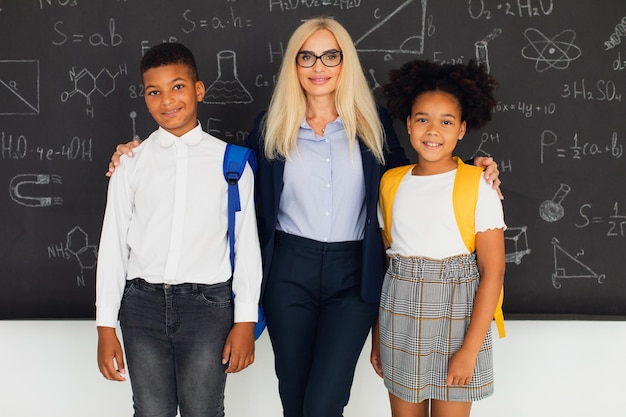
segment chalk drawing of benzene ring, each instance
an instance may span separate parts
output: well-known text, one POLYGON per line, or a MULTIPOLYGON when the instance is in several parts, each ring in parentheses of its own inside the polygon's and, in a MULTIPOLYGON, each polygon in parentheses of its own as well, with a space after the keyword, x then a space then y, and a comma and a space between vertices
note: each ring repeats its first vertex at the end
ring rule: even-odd
POLYGON ((400 5, 360 37, 354 43, 358 52, 371 52, 394 53, 422 54, 424 50, 424 43, 426 27, 426 16, 427 0, 407 0, 400 5), (385 25, 390 25, 389 21, 407 7, 416 2, 420 3, 420 9, 417 21, 418 34, 407 38, 400 42, 397 47, 392 48, 380 46, 370 47, 363 45, 371 38, 372 34, 385 25))
POLYGON ((583 250, 578 255, 573 255, 569 253, 562 248, 558 239, 553 237, 552 242, 554 250, 554 272, 552 275, 552 284, 556 289, 560 289, 563 285, 556 280, 558 279, 593 279, 597 280, 598 284, 603 284, 606 278, 605 274, 598 274, 591 270, 592 269, 579 260, 577 256, 584 254, 583 250))
POLYGON ((539 72, 543 72, 551 68, 558 69, 567 69, 571 62, 575 60, 581 56, 581 49, 573 43, 577 34, 572 30, 568 29, 561 32, 550 39, 538 30, 534 28, 528 28, 523 33, 529 43, 522 49, 521 53, 524 58, 535 61, 535 69, 539 72))

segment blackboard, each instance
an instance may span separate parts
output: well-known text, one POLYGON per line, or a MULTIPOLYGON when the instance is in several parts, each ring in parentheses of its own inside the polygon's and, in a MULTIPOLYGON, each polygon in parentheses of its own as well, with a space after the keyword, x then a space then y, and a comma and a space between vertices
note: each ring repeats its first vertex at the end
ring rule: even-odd
MULTIPOLYGON (((614 319, 626 316, 626 201, 624 190, 626 127, 626 3, 622 0, 445 0, 215 0, 211 1, 117 0, 0 0, 0 167, 2 231, 0 237, 0 319, 43 318, 93 318, 95 263, 108 179, 103 175, 114 146, 135 136, 146 137, 156 126, 145 109, 138 63, 144 51, 158 42, 176 40, 188 45, 195 54, 208 93, 200 107, 200 121, 208 132, 229 142, 243 142, 256 114, 267 106, 288 37, 302 20, 319 15, 334 16, 351 32, 372 90, 378 96, 388 70, 416 58, 455 63, 473 58, 485 63, 500 83, 493 121, 482 131, 470 134, 459 144, 458 153, 465 158, 490 154, 499 163, 505 198, 507 263, 505 313, 509 317, 545 317, 614 319)), ((404 124, 398 121, 397 131, 412 158, 404 124)))

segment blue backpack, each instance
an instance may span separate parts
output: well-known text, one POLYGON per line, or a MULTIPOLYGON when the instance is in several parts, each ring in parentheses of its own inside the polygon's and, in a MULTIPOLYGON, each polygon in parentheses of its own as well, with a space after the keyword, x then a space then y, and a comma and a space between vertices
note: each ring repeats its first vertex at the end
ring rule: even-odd
MULTIPOLYGON (((241 210, 238 182, 245 168, 247 161, 250 165, 255 175, 256 173, 256 160, 254 152, 248 148, 228 143, 225 151, 223 163, 223 170, 224 176, 228 184, 228 226, 230 253, 231 272, 234 272, 235 242, 235 213, 241 210)), ((260 303, 258 309, 258 321, 255 325, 254 330, 254 335, 255 341, 261 335, 266 326, 265 314, 260 303)), ((236 295, 233 292, 233 300, 236 295)))

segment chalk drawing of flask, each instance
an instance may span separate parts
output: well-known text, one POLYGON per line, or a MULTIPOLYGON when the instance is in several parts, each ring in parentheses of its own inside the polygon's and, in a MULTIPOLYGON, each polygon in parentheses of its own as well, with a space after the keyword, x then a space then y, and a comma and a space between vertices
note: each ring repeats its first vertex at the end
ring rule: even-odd
POLYGON ((539 211, 540 217, 544 220, 548 222, 554 222, 559 220, 563 217, 564 213, 564 209, 561 203, 570 191, 571 187, 566 184, 561 184, 559 188, 552 199, 544 201, 539 207, 539 211))
POLYGON ((252 102, 253 98, 238 78, 236 60, 236 53, 231 50, 224 50, 217 53, 218 71, 218 77, 208 88, 202 101, 207 104, 247 104, 252 102))

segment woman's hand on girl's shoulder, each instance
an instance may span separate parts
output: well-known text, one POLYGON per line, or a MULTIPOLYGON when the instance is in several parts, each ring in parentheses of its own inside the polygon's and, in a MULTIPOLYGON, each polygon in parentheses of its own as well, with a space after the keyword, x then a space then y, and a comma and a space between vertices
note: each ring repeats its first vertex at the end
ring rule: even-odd
POLYGON ((132 158, 133 154, 132 149, 136 148, 141 142, 140 138, 126 143, 119 144, 116 146, 116 150, 113 154, 109 163, 108 170, 105 175, 109 178, 112 175, 116 168, 120 163, 120 159, 123 154, 127 155, 132 158))

